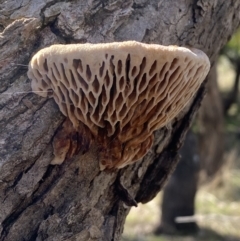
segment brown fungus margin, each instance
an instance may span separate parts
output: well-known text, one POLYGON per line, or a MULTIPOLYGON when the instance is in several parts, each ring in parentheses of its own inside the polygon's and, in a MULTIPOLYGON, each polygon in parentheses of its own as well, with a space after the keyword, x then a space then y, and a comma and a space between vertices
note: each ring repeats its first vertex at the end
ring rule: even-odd
MULTIPOLYGON (((69 118, 76 130, 83 124, 93 136, 96 142, 101 145, 100 166, 101 170, 106 169, 121 168, 142 158, 152 146, 154 131, 166 125, 176 117, 197 91, 209 71, 210 65, 208 57, 200 50, 174 46, 164 46, 153 44, 146 44, 133 41, 96 44, 84 44, 54 45, 41 50, 35 54, 29 64, 28 76, 32 81, 32 91, 43 97, 52 96, 58 105, 62 113, 69 118)), ((55 158, 54 164, 60 164, 65 158, 55 158)))

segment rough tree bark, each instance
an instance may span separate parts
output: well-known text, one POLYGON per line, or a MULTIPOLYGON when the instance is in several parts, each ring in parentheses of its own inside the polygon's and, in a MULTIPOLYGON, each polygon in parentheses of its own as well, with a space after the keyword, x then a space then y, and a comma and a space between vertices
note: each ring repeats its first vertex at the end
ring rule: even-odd
POLYGON ((194 46, 206 52, 213 63, 220 49, 227 41, 240 22, 240 0, 229 1, 221 0, 210 1, 194 0, 144 0, 66 1, 56 0, 34 1, 0 0, 0 70, 0 203, 0 240, 8 241, 35 240, 119 240, 122 232, 125 219, 130 209, 124 202, 131 204, 130 195, 126 193, 126 189, 137 202, 145 203, 152 199, 162 187, 167 178, 172 172, 178 160, 178 152, 190 123, 200 104, 205 91, 204 83, 194 99, 167 128, 163 128, 155 133, 155 141, 153 147, 143 160, 136 164, 114 172, 99 172, 97 147, 91 146, 88 152, 84 154, 80 153, 67 160, 60 166, 53 166, 49 164, 53 157, 52 140, 60 129, 65 117, 61 114, 53 100, 43 98, 31 93, 30 84, 26 74, 28 62, 33 54, 42 47, 57 43, 107 42, 129 40, 170 45, 194 46))

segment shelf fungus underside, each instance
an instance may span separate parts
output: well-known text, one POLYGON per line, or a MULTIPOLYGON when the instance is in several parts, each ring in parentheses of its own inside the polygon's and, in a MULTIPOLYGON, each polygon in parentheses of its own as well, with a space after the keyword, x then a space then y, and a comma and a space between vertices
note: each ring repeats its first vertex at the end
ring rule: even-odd
POLYGON ((78 128, 79 123, 83 123, 90 131, 95 139, 102 145, 100 159, 100 165, 101 169, 121 168, 140 159, 148 152, 153 142, 153 132, 167 124, 176 117, 197 91, 209 71, 210 65, 208 58, 202 51, 195 49, 190 49, 174 46, 164 46, 153 44, 145 44, 132 41, 104 44, 87 44, 53 45, 40 51, 34 55, 29 65, 28 75, 32 82, 32 88, 35 93, 45 97, 49 96, 53 97, 63 114, 70 119, 74 127, 78 128))

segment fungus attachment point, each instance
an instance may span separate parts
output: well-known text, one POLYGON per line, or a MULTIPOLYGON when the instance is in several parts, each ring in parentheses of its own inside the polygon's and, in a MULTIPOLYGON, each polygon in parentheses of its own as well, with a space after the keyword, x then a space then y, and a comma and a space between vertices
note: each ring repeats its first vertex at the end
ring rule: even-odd
POLYGON ((209 71, 210 65, 208 58, 202 51, 195 49, 190 49, 174 46, 164 46, 153 44, 145 44, 132 41, 104 44, 88 44, 54 45, 41 50, 34 55, 29 65, 28 75, 32 82, 33 92, 47 98, 47 92, 52 91, 52 95, 62 113, 70 119, 76 130, 81 122, 89 129, 101 147, 100 164, 101 169, 121 168, 142 158, 151 147, 153 140, 153 132, 167 124, 176 117, 197 91, 209 71))

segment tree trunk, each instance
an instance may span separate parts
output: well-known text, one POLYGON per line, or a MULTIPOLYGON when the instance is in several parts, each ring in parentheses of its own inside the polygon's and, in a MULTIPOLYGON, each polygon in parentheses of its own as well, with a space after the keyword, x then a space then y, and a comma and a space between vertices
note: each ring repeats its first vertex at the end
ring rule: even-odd
POLYGON ((198 179, 200 168, 200 162, 198 146, 197 139, 196 135, 190 130, 187 135, 183 146, 180 151, 181 158, 173 174, 168 181, 163 193, 162 205, 161 206, 162 212, 160 225, 156 230, 156 234, 166 233, 167 234, 174 234, 178 233, 185 234, 193 233, 198 231, 198 227, 194 219, 194 218, 189 219, 189 217, 194 216, 195 214, 195 196, 197 191, 198 183, 198 179), (176 219, 184 217, 188 219, 182 222, 176 219))
POLYGON ((201 108, 200 108, 197 120, 198 129, 199 149, 201 164, 201 169, 200 182, 208 182, 213 179, 216 175, 220 173, 224 163, 224 113, 223 102, 217 84, 217 79, 216 64, 214 64, 211 69, 208 76, 209 80, 207 84, 207 94, 203 101, 201 108))
MULTIPOLYGON (((133 205, 137 202, 146 203, 156 195, 176 165, 178 158, 178 152, 193 117, 199 107, 205 91, 204 83, 194 98, 194 99, 170 125, 156 132, 154 145, 142 161, 118 171, 108 172, 99 170, 98 161, 98 148, 92 145, 87 152, 82 151, 76 155, 66 159, 61 166, 50 166, 53 155, 52 141, 59 135, 64 134, 63 124, 65 119, 52 99, 43 98, 31 93, 30 82, 26 75, 28 62, 36 51, 46 46, 56 43, 112 42, 132 39, 143 42, 170 45, 193 46, 202 50, 214 61, 217 54, 239 24, 240 0, 231 1, 219 0, 206 2, 186 0, 140 1, 124 0, 110 1, 18 1, 0 1, 0 44, 1 48, 0 57, 0 196, 1 203, 0 212, 0 240, 8 241, 35 240, 120 240, 125 219, 130 209, 129 205, 133 205)), ((66 136, 66 140, 72 136, 66 136)))
POLYGON ((239 59, 234 62, 233 63, 233 59, 231 62, 235 68, 235 75, 234 84, 232 88, 228 94, 225 100, 224 101, 224 113, 226 117, 227 115, 229 110, 234 103, 238 103, 239 84, 240 80, 240 59, 239 59))

